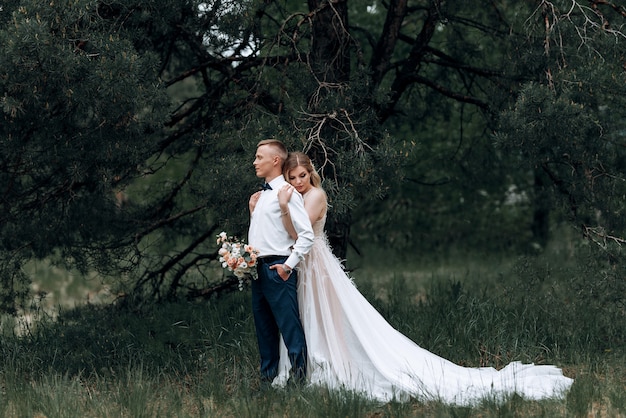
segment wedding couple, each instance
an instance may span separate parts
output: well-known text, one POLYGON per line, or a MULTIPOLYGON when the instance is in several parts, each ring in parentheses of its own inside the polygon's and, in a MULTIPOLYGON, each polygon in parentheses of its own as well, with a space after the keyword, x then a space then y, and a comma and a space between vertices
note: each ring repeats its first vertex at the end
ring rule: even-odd
POLYGON ((258 279, 252 281, 252 304, 261 362, 261 385, 285 386, 290 381, 356 392, 370 398, 386 402, 391 400, 406 401, 412 397, 422 401, 434 400, 456 405, 473 405, 484 399, 504 399, 515 392, 526 399, 538 399, 563 397, 573 382, 554 366, 512 363, 503 369, 462 367, 425 350, 393 328, 359 292, 339 261, 333 254, 324 233, 327 207, 326 194, 320 186, 320 178, 308 157, 300 152, 289 153, 280 141, 270 139, 259 142, 253 164, 258 177, 265 179, 265 189, 252 195, 249 202, 251 217, 248 240, 259 252, 258 279))

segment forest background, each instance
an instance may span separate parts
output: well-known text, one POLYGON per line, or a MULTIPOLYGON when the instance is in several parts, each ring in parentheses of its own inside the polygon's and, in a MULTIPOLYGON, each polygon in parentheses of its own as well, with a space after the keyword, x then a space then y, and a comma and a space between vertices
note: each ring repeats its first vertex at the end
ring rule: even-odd
MULTIPOLYGON (((420 293, 418 300, 463 300, 469 271, 478 259, 509 265, 503 274, 499 267, 471 281, 475 293, 516 296, 515 316, 531 308, 545 313, 559 305, 563 310, 533 317, 536 334, 552 360, 579 363, 573 353, 612 353, 625 342, 624 207, 626 57, 624 53, 626 9, 616 1, 454 1, 437 0, 347 1, 63 1, 7 0, 0 7, 0 100, 2 104, 0 182, 3 190, 0 229, 0 307, 4 313, 3 333, 14 330, 13 321, 51 298, 46 283, 79 282, 107 292, 89 297, 116 301, 115 308, 144 313, 171 301, 207 302, 236 296, 237 280, 225 274, 217 262, 215 238, 222 231, 244 238, 248 221, 247 200, 258 184, 251 166, 257 141, 271 136, 311 155, 319 170, 331 205, 326 229, 335 252, 353 270, 365 266, 388 279, 388 270, 410 278, 402 286, 420 293), (409 273, 443 266, 458 269, 428 290, 409 273), (570 345, 570 354, 559 353, 560 344, 570 345)), ((373 281, 371 299, 395 294, 389 282, 373 281)), ((414 338, 425 343, 438 340, 424 330, 414 338)), ((500 346, 486 364, 498 363, 506 349, 500 346)))

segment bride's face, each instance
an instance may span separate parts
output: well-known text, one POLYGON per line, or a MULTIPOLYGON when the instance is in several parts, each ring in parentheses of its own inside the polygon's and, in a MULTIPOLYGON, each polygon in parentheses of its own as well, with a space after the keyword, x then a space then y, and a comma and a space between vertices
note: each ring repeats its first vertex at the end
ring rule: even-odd
POLYGON ((302 166, 299 166, 289 171, 287 180, 301 195, 309 191, 312 186, 310 177, 310 173, 302 166))

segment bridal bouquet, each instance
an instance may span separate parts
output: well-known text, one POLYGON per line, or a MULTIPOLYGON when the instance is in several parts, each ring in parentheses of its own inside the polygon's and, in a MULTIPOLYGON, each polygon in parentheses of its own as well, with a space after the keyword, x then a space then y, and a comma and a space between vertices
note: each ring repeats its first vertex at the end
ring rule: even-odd
POLYGON ((219 260, 223 268, 232 272, 239 280, 239 289, 243 290, 243 280, 247 277, 257 279, 256 264, 256 260, 258 255, 258 251, 248 244, 233 237, 229 237, 226 232, 221 232, 217 237, 217 244, 221 246, 218 251, 219 260))

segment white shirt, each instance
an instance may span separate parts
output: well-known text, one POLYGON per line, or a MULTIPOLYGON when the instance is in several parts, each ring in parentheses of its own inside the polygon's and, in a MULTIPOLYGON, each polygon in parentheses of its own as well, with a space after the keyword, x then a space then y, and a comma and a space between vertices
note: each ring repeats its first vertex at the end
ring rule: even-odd
POLYGON ((304 199, 298 192, 294 191, 288 204, 291 218, 298 236, 295 242, 284 227, 277 193, 287 182, 282 175, 270 181, 271 190, 266 190, 262 192, 251 215, 251 219, 248 236, 249 244, 259 251, 259 257, 268 256, 288 256, 285 265, 294 268, 300 262, 309 251, 313 243, 314 235, 308 214, 304 207, 304 199))

